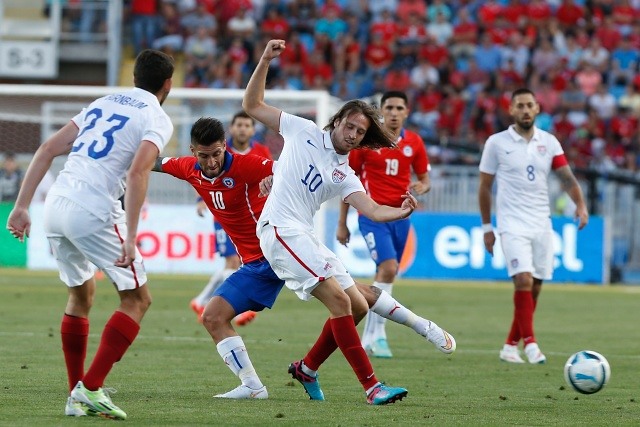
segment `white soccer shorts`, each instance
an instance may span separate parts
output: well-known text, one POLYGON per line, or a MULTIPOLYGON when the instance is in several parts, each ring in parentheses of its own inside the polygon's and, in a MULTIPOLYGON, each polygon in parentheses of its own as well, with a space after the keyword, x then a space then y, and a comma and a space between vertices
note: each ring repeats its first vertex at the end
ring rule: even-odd
POLYGON ((274 227, 268 224, 260 228, 260 245, 264 255, 279 278, 285 281, 286 286, 297 294, 300 299, 306 301, 312 297, 311 293, 322 280, 333 276, 344 290, 354 285, 354 281, 336 255, 318 240, 316 236, 312 233, 297 229, 274 227))
POLYGON ((136 249, 136 258, 129 268, 116 267, 114 263, 122 254, 122 247, 121 243, 126 236, 127 230, 125 223, 104 222, 72 201, 63 197, 50 196, 46 199, 44 209, 44 228, 58 266, 61 280, 69 287, 80 286, 94 275, 98 267, 107 275, 116 286, 119 291, 135 289, 145 284, 147 280, 141 254, 136 249))
POLYGON ((553 245, 553 231, 550 229, 529 236, 512 234, 513 233, 504 232, 500 234, 501 244, 504 255, 509 278, 519 273, 526 272, 532 273, 533 277, 542 280, 548 280, 552 279, 554 254, 553 245))

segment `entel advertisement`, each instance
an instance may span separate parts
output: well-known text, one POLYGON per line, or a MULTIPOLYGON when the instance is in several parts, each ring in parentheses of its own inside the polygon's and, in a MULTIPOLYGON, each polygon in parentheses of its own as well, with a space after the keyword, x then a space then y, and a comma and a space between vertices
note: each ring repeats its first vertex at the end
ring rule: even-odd
MULTIPOLYGON (((414 212, 411 217, 412 229, 400 266, 402 276, 408 278, 461 279, 476 280, 509 280, 499 238, 497 238, 493 257, 485 250, 479 214, 441 214, 414 212)), ((552 218, 554 232, 555 268, 553 282, 606 283, 608 279, 606 264, 605 228, 602 218, 592 216, 584 229, 578 231, 577 224, 571 218, 559 217, 552 218)), ((351 209, 347 222, 352 235, 347 249, 335 240, 335 231, 337 223, 337 212, 326 211, 325 240, 354 277, 374 277, 375 265, 371 259, 365 242, 357 227, 357 214, 351 209)))
MULTIPOLYGON (((414 212, 411 217, 413 227, 400 267, 402 276, 409 278, 484 280, 508 280, 504 259, 498 237, 493 258, 485 251, 479 215, 469 214, 440 214, 414 212)), ((209 274, 224 266, 224 261, 215 252, 215 238, 211 216, 199 217, 196 213, 195 205, 148 205, 144 212, 139 225, 139 243, 147 271, 152 273, 209 274)), ((554 282, 603 283, 607 282, 605 226, 601 217, 591 217, 588 226, 578 232, 576 222, 569 218, 553 218, 555 257, 554 282)), ((335 252, 354 277, 374 277, 375 267, 357 224, 357 213, 351 209, 347 222, 352 234, 348 248, 334 240, 338 214, 336 209, 326 209, 317 214, 325 234, 325 244, 335 252)), ((42 205, 33 205, 31 211, 33 222, 27 250, 27 267, 31 269, 57 269, 43 230, 42 205)))

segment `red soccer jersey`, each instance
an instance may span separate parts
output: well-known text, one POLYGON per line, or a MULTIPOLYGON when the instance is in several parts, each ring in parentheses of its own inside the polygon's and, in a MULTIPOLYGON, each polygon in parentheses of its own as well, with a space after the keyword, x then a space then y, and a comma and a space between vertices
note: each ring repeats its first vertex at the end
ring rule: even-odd
POLYGON ((204 177, 195 157, 189 156, 174 158, 166 158, 162 166, 163 171, 179 179, 185 180, 194 188, 234 243, 237 251, 243 263, 254 261, 263 257, 256 233, 256 225, 265 203, 267 197, 259 197, 259 181, 272 174, 273 161, 257 156, 238 155, 227 152, 225 156, 224 169, 221 175, 212 180, 204 177))
POLYGON ((398 142, 398 147, 393 149, 387 148, 376 150, 364 149, 352 150, 349 154, 349 164, 360 178, 367 192, 377 203, 399 208, 404 200, 400 197, 409 189, 411 181, 411 168, 418 176, 428 171, 429 163, 425 145, 421 137, 416 133, 403 129, 398 142))
POLYGON ((254 155, 262 157, 269 159, 273 159, 271 153, 267 146, 254 141, 251 141, 247 150, 243 152, 236 150, 233 146, 231 140, 227 140, 227 150, 235 154, 242 155, 254 155))

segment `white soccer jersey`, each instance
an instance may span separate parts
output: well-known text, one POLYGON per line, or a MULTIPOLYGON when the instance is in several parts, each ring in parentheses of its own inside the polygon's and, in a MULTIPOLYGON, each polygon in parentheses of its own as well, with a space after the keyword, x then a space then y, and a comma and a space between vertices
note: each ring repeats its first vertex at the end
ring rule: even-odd
POLYGON ((362 184, 348 164, 348 155, 339 155, 334 148, 328 132, 320 130, 314 122, 283 112, 280 118, 280 133, 284 139, 284 147, 277 163, 271 192, 261 215, 258 227, 267 222, 277 227, 289 227, 309 230, 313 230, 313 218, 323 202, 339 195, 343 200, 351 194, 358 191, 365 192, 362 184))
POLYGON ((555 157, 564 153, 558 140, 548 132, 535 128, 533 138, 528 142, 514 130, 513 125, 506 130, 489 137, 483 151, 479 167, 481 172, 496 176, 497 189, 496 210, 498 232, 508 232, 518 234, 539 230, 543 227, 550 227, 550 213, 548 189, 548 178, 555 157))
POLYGON ((173 126, 168 116, 161 107, 156 96, 142 89, 135 88, 124 92, 103 97, 96 100, 71 120, 79 127, 79 133, 63 169, 48 194, 62 196, 71 200, 91 212, 104 221, 108 220, 119 204, 118 200, 124 193, 124 179, 141 141, 147 140, 156 145, 161 152, 173 134, 173 126))

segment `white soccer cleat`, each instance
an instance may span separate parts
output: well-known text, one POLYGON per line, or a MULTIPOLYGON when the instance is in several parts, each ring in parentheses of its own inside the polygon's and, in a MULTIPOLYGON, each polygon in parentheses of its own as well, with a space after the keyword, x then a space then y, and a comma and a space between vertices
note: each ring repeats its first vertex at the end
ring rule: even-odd
POLYGON ((500 360, 511 363, 516 363, 521 364, 525 363, 525 362, 520 355, 517 345, 504 344, 503 349, 501 349, 499 354, 500 360))
POLYGON ((429 325, 426 329, 425 334, 426 339, 433 344, 440 351, 446 354, 452 354, 456 349, 456 342, 454 338, 448 332, 441 328, 434 322, 430 321, 429 325))
POLYGON ((545 355, 541 352, 537 343, 533 342, 525 346, 524 351, 528 359, 529 363, 534 364, 543 364, 547 361, 545 355))
POLYGON ((223 394, 220 394, 213 396, 217 398, 240 399, 268 399, 268 393, 265 385, 264 386, 256 390, 250 388, 243 384, 230 391, 223 394))
POLYGON ((71 397, 68 397, 65 407, 65 416, 71 416, 78 417, 87 415, 87 406, 82 403, 76 400, 71 397))

